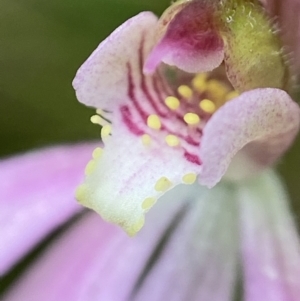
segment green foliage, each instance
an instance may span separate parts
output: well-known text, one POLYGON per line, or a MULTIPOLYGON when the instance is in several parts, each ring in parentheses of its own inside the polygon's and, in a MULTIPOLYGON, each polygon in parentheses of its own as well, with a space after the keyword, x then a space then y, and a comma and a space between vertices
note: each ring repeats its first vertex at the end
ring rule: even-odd
POLYGON ((1 117, 0 122, 1 156, 40 146, 99 138, 99 130, 89 122, 89 116, 94 113, 78 103, 71 85, 72 80, 78 68, 94 49, 107 35, 128 18, 143 10, 152 10, 159 14, 168 5, 168 1, 108 0, 1 0, 0 7, 0 83, 0 94, 1 98, 0 107, 1 117))

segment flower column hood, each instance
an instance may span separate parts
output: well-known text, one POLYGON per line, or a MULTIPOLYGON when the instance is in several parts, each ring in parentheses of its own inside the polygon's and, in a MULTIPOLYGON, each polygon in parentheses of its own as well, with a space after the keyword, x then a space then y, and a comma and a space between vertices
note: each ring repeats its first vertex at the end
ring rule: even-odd
POLYGON ((111 34, 94 52, 79 70, 73 83, 79 101, 97 109, 98 115, 93 116, 93 121, 102 125, 101 135, 105 146, 94 151, 92 161, 87 165, 85 182, 78 188, 77 197, 81 204, 97 211, 105 220, 119 224, 128 234, 133 235, 143 227, 145 214, 163 194, 178 184, 192 184, 196 181, 211 188, 219 182, 226 173, 228 179, 238 179, 250 177, 277 161, 293 141, 299 129, 299 108, 289 95, 292 85, 286 58, 274 25, 269 20, 263 7, 256 1, 244 1, 240 0, 222 1, 191 0, 175 2, 159 20, 151 12, 144 12, 127 21, 111 34))

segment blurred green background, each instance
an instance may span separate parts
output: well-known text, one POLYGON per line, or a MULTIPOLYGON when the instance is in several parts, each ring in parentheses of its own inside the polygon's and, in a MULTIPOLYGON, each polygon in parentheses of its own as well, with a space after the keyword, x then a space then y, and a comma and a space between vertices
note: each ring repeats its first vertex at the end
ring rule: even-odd
MULTIPOLYGON (((93 111, 79 104, 76 100, 71 83, 77 69, 101 41, 114 29, 128 18, 144 10, 152 10, 159 15, 168 5, 171 0, 31 0, 0 0, 0 7, 0 110, 1 114, 0 125, 1 145, 0 156, 5 156, 41 146, 99 138, 99 130, 88 121, 93 111)), ((288 188, 293 200, 293 206, 297 216, 300 216, 300 139, 282 160, 279 165, 279 169, 286 181, 288 188)))

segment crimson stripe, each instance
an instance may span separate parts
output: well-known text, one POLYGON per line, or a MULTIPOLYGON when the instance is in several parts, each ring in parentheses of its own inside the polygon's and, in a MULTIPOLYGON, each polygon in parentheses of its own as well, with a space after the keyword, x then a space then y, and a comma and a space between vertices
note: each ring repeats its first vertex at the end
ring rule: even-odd
POLYGON ((144 47, 145 45, 144 36, 141 41, 140 47, 139 50, 139 67, 141 71, 141 89, 146 97, 149 101, 150 104, 158 115, 162 117, 167 117, 167 112, 162 111, 159 107, 157 101, 152 96, 149 90, 149 86, 147 85, 145 77, 143 74, 143 66, 145 61, 144 56, 144 47))
MULTIPOLYGON (((157 75, 156 73, 156 76, 152 78, 154 87, 156 93, 159 95, 159 99, 162 104, 169 110, 170 110, 166 104, 165 103, 165 99, 162 93, 164 93, 162 89, 159 88, 158 83, 160 83, 162 84, 157 75)), ((183 118, 185 116, 178 111, 173 111, 172 113, 176 118, 179 121, 183 124, 186 125, 183 118)), ((172 96, 176 93, 171 93, 166 96, 172 96)))
POLYGON ((132 68, 130 63, 128 61, 127 65, 128 75, 127 73, 128 81, 128 96, 132 101, 135 107, 140 115, 146 124, 147 119, 149 114, 146 113, 140 105, 137 99, 136 98, 134 91, 134 85, 132 73, 132 68))
POLYGON ((128 106, 122 106, 120 109, 123 121, 127 126, 132 133, 137 135, 140 136, 144 134, 145 132, 138 127, 133 121, 131 112, 128 106))
MULTIPOLYGON (((134 91, 134 86, 132 72, 131 64, 127 62, 128 74, 128 96, 132 101, 135 107, 142 118, 144 121, 146 125, 147 123, 147 119, 149 115, 148 113, 143 110, 138 101, 136 98, 134 91)), ((194 140, 190 136, 186 137, 180 134, 176 133, 171 130, 166 126, 162 123, 162 130, 164 130, 170 133, 170 134, 177 135, 177 136, 185 141, 189 144, 195 146, 199 146, 199 142, 198 142, 194 140)))
POLYGON ((149 102, 158 115, 162 117, 167 117, 168 114, 167 113, 162 111, 158 106, 158 105, 154 99, 151 95, 148 89, 147 85, 145 81, 145 77, 143 76, 142 75, 141 88, 142 90, 149 101, 149 102))
MULTIPOLYGON (((162 117, 166 117, 169 115, 160 110, 156 102, 151 95, 148 89, 147 84, 145 81, 145 78, 142 73, 142 68, 144 60, 143 47, 144 49, 144 39, 142 39, 141 44, 139 51, 139 67, 141 79, 141 83, 140 86, 145 96, 148 100, 150 104, 158 115, 162 117)), ((140 103, 135 94, 135 86, 132 71, 132 67, 129 61, 127 64, 128 76, 128 96, 131 100, 138 113, 143 120, 146 125, 147 123, 147 119, 150 114, 144 110, 140 103)), ((166 125, 162 124, 162 130, 164 130, 171 134, 176 135, 190 145, 198 147, 200 143, 194 140, 192 137, 188 136, 187 137, 178 133, 176 133, 169 129, 166 125)), ((131 114, 129 109, 127 106, 127 113, 123 117, 127 124, 129 125, 129 121, 128 119, 131 114), (128 111, 130 114, 129 116, 128 111)), ((182 116, 175 114, 174 115, 175 118, 186 126, 182 116)), ((158 72, 156 74, 162 85, 166 84, 158 72)), ((130 124, 130 128, 134 129, 134 125, 131 120, 130 124)), ((139 128, 138 132, 135 128, 136 134, 142 132, 139 128)), ((167 89, 167 86, 162 89, 167 89)))
POLYGON ((199 165, 203 164, 202 163, 197 155, 192 154, 186 151, 184 154, 184 156, 189 162, 199 165))

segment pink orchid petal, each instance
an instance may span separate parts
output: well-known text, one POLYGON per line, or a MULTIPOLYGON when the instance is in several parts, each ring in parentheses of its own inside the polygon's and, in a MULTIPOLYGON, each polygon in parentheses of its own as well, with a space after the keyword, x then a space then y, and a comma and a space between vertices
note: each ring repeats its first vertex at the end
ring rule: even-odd
POLYGON ((238 151, 244 147, 242 156, 248 158, 244 163, 238 162, 238 170, 232 172, 237 176, 241 177, 244 173, 243 169, 247 169, 248 175, 251 168, 254 171, 273 163, 283 154, 293 141, 299 129, 300 117, 300 113, 299 106, 291 99, 287 93, 281 90, 269 88, 248 91, 222 106, 211 118, 204 129, 204 133, 200 150, 200 156, 203 162, 203 168, 200 180, 202 184, 212 187, 219 181, 225 173, 231 161, 238 151))
POLYGON ((133 234, 141 228, 144 220, 144 214, 151 206, 143 207, 143 202, 151 197, 155 201, 168 189, 155 189, 159 180, 167 178, 170 183, 169 188, 183 182, 183 177, 187 174, 200 172, 200 161, 197 154, 199 144, 193 137, 200 138, 201 131, 194 130, 195 136, 190 136, 191 129, 183 122, 183 117, 178 116, 165 105, 164 100, 167 95, 162 86, 163 82, 158 73, 153 76, 145 76, 142 72, 143 61, 154 44, 153 29, 158 19, 151 13, 146 12, 138 15, 126 22, 106 39, 80 68, 74 81, 74 85, 78 99, 84 103, 104 110, 106 116, 111 122, 111 136, 104 138, 105 147, 102 156, 92 161, 93 171, 87 174, 85 184, 80 188, 79 199, 82 204, 97 211, 104 219, 121 225, 128 233, 133 234), (150 115, 154 115, 160 118, 161 128, 156 130, 148 126, 147 120, 150 115), (173 147, 168 146, 165 140, 168 134, 176 134, 180 139, 180 145, 173 147), (152 138, 149 146, 142 143, 142 139, 145 134, 152 138))
POLYGON ((60 300, 77 301, 105 300, 114 301, 130 300, 130 296, 148 260, 157 247, 164 233, 177 215, 186 205, 186 201, 192 200, 195 191, 185 187, 169 194, 157 209, 152 211, 149 217, 150 221, 140 234, 134 238, 130 238, 119 229, 102 221, 96 214, 90 213, 82 218, 56 241, 48 249, 37 261, 33 266, 8 293, 3 300, 7 301, 20 300, 41 301, 56 301, 60 300))
POLYGON ((180 69, 190 73, 205 72, 211 71, 220 65, 224 58, 223 41, 216 26, 215 17, 215 4, 203 1, 190 1, 190 4, 186 5, 172 20, 167 26, 166 32, 162 38, 154 48, 146 62, 144 70, 148 73, 153 73, 160 63, 163 62, 170 65, 174 65, 180 69))
POLYGON ((153 268, 149 271, 136 295, 135 301, 162 301, 166 300, 179 301, 185 300, 194 301, 202 300, 219 301, 228 301, 233 300, 234 284, 236 279, 237 261, 237 243, 238 239, 237 226, 236 204, 233 191, 225 185, 221 184, 212 190, 196 185, 198 191, 194 195, 198 196, 188 209, 182 221, 179 223, 169 239, 169 241, 165 248, 157 259, 153 268))
MULTIPOLYGON (((165 137, 169 134, 177 135, 185 149, 186 157, 198 159, 197 154, 201 130, 193 134, 183 120, 183 115, 188 112, 186 107, 176 114, 165 105, 165 97, 174 95, 173 91, 166 83, 161 72, 157 72, 151 76, 144 75, 142 71, 143 63, 154 44, 154 32, 153 28, 157 22, 156 16, 149 12, 144 12, 127 21, 117 29, 104 41, 100 45, 80 68, 73 82, 78 100, 87 105, 104 110, 103 115, 112 122, 113 128, 119 126, 128 128, 131 134, 140 139, 144 133, 161 141, 165 144, 165 137), (160 131, 152 130, 147 126, 147 118, 151 115, 156 115, 161 119, 162 127, 160 131)), ((124 138, 119 138, 121 142, 124 138)))
POLYGON ((1 239, 0 248, 0 274, 4 274, 8 269, 46 235, 55 228, 63 223, 69 218, 81 209, 73 197, 76 185, 80 182, 84 168, 93 146, 91 145, 75 145, 71 146, 59 147, 37 151, 14 157, 0 161, 0 234, 1 239))
POLYGON ((299 238, 288 204, 288 199, 281 182, 272 172, 266 172, 265 174, 253 180, 251 184, 242 184, 239 188, 239 192, 241 215, 240 220, 243 257, 245 277, 245 301, 263 301, 267 300, 278 301, 298 301, 300 294, 300 243, 299 238))
MULTIPOLYGON (((124 104, 124 99, 128 98, 128 86, 126 74, 128 73, 128 62, 138 62, 139 50, 148 53, 155 43, 154 38, 154 28, 157 22, 157 18, 152 12, 143 12, 127 21, 116 30, 104 41, 98 47, 83 65, 79 69, 73 82, 78 100, 84 104, 98 108, 110 110, 114 109, 120 104, 124 104)), ((140 67, 133 66, 134 70, 140 67)), ((133 71, 141 73, 138 69, 133 71)))

